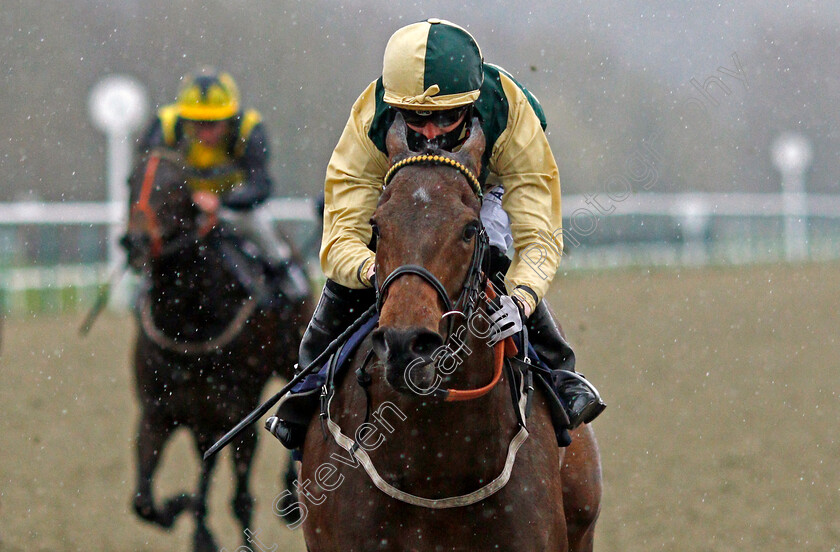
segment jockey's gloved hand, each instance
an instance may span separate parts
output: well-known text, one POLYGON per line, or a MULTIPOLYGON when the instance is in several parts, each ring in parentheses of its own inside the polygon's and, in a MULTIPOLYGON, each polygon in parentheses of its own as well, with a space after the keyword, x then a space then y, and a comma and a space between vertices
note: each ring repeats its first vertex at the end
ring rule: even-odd
POLYGON ((202 213, 212 214, 218 211, 220 204, 220 200, 217 194, 212 192, 200 190, 192 193, 192 199, 194 204, 200 209, 202 213))
POLYGON ((510 296, 506 295, 500 295, 489 301, 487 305, 487 310, 492 328, 490 338, 490 344, 493 345, 504 339, 521 331, 525 317, 519 302, 510 296))

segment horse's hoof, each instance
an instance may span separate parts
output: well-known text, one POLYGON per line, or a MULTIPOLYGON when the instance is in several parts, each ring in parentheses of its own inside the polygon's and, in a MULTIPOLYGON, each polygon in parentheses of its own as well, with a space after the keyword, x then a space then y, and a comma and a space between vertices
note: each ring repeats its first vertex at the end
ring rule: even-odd
POLYGON ((280 506, 281 517, 287 526, 291 526, 298 523, 301 518, 301 507, 291 507, 298 502, 298 497, 296 492, 292 489, 292 494, 285 496, 281 499, 280 506))
POLYGON ((213 537, 208 528, 201 523, 196 529, 194 537, 194 552, 218 552, 219 548, 215 542, 213 537))
POLYGON ((164 527, 168 528, 172 526, 179 515, 184 511, 192 507, 194 502, 192 496, 186 493, 182 493, 167 500, 164 504, 159 515, 159 523, 164 527))
POLYGON ((236 516, 240 521, 244 528, 249 528, 255 500, 249 493, 247 493, 236 496, 232 502, 232 507, 236 516))
POLYGON ((138 494, 134 497, 133 504, 133 509, 138 516, 143 519, 150 522, 155 522, 156 515, 153 503, 148 497, 138 494))

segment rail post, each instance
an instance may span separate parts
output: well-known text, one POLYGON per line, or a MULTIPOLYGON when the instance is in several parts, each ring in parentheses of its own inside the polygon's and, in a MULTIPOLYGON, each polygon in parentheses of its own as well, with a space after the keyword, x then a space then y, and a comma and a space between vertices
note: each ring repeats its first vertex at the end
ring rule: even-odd
MULTIPOLYGON (((131 77, 123 75, 110 75, 97 83, 92 89, 89 96, 89 107, 92 123, 107 136, 107 182, 108 204, 110 217, 108 236, 108 274, 112 276, 125 261, 125 256, 119 245, 119 238, 126 221, 128 197, 128 189, 126 181, 130 171, 133 146, 132 137, 144 122, 147 114, 147 95, 143 86, 131 77)), ((123 282, 111 291, 111 306, 115 308, 125 307, 128 303, 128 290, 123 282)))

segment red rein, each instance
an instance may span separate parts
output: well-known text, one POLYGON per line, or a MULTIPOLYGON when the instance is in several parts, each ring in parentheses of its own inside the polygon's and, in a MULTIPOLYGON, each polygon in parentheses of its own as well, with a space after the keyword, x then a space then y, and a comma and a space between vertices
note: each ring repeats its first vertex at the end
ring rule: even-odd
MULTIPOLYGON (((450 389, 446 390, 446 396, 444 400, 448 402, 471 400, 482 396, 488 393, 497 385, 500 380, 505 357, 512 357, 517 353, 517 349, 512 337, 508 337, 494 345, 494 375, 491 381, 486 385, 480 388, 472 390, 462 390, 450 389)), ((495 298, 496 294, 489 282, 486 289, 486 294, 489 299, 495 298)))
MULTIPOLYGON (((148 160, 138 201, 132 207, 132 212, 140 212, 144 217, 146 229, 151 239, 151 256, 154 258, 159 256, 163 249, 163 241, 158 221, 154 211, 150 206, 149 201, 160 159, 159 155, 153 155, 148 160)), ((198 229, 198 237, 204 237, 219 223, 216 212, 208 214, 205 220, 198 229)))
POLYGON ((149 200, 160 160, 158 155, 151 156, 147 165, 138 201, 132 207, 132 212, 140 212, 144 217, 147 231, 151 239, 151 253, 152 257, 156 257, 160 255, 163 246, 162 239, 158 222, 154 212, 149 204, 149 200))

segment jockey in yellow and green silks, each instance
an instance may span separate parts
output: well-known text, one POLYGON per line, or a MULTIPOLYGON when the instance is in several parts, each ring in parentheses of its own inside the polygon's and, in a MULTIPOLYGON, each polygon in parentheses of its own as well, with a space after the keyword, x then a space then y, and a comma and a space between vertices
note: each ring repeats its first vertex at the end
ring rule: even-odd
MULTIPOLYGON (((230 74, 205 67, 183 77, 176 101, 159 109, 154 121, 139 143, 141 153, 161 147, 177 150, 183 157, 189 169, 188 181, 196 207, 209 214, 215 214, 232 225, 236 232, 257 245, 269 271, 286 277, 291 253, 290 246, 278 237, 267 214, 259 209, 271 194, 273 183, 268 171, 269 143, 259 112, 253 109, 242 109, 238 87, 230 74)), ((294 285, 284 286, 290 289, 307 287, 296 272, 294 285)))

